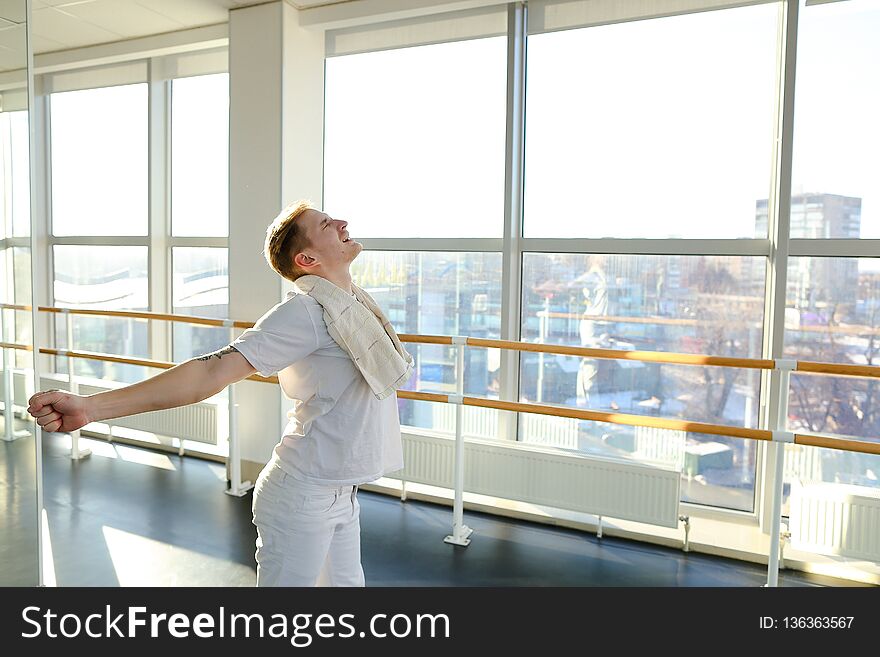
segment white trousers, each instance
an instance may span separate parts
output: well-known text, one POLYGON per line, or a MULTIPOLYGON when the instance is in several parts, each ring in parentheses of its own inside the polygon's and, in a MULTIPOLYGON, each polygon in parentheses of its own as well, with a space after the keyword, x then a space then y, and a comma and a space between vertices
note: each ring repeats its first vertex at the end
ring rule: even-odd
POLYGON ((356 496, 357 486, 328 487, 302 482, 285 473, 274 461, 270 461, 256 480, 253 497, 253 519, 258 535, 256 542, 257 586, 288 586, 292 587, 331 586, 366 586, 361 564, 359 515, 360 507, 356 496))

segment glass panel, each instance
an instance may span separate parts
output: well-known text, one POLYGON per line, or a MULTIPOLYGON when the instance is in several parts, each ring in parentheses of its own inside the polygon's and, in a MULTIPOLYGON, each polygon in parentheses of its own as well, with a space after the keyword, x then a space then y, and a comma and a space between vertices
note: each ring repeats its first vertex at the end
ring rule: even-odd
MULTIPOLYGON (((55 279, 54 284, 54 305, 90 309, 121 310, 148 310, 147 247, 129 246, 91 246, 55 245, 54 250, 55 279)), ((56 344, 74 349, 127 356, 150 358, 147 320, 94 316, 72 315, 73 337, 72 345, 67 339, 66 316, 56 315, 56 344)), ((130 383, 143 380, 148 372, 143 367, 93 360, 75 359, 75 373, 81 376, 130 383)), ((66 359, 58 358, 57 371, 67 372, 66 359)))
MULTIPOLYGON (((28 62, 27 49, 29 8, 25 0, 10 0, 0 4, 0 66, 4 81, 0 94, 0 106, 7 112, 0 112, 0 256, 0 300, 3 304, 32 305, 29 145, 29 117, 27 105, 28 62)), ((41 513, 37 503, 38 482, 36 424, 26 410, 29 398, 35 390, 33 351, 11 348, 0 348, 0 400, 4 409, 0 415, 0 560, 0 587, 31 587, 39 585, 39 532, 41 513)), ((0 341, 33 347, 32 312, 0 308, 0 341)))
POLYGON ((880 166, 876 154, 880 149, 880 125, 877 120, 877 109, 880 104, 880 77, 876 74, 880 63, 880 4, 873 0, 849 0, 842 2, 802 6, 799 17, 798 54, 794 124, 792 199, 792 237, 847 237, 880 238, 880 166), (798 236, 799 222, 822 224, 819 213, 831 203, 849 206, 850 219, 837 227, 834 222, 826 223, 826 232, 810 229, 798 236), (794 208, 813 199, 820 204, 820 209, 796 215, 794 208))
MULTIPOLYGON (((228 318, 228 250, 224 248, 201 248, 177 247, 172 249, 173 275, 173 313, 223 319, 228 318)), ((228 328, 207 327, 178 323, 173 323, 173 360, 178 363, 199 355, 214 351, 232 342, 228 328)))
POLYGON ((353 237, 501 237, 503 231, 505 154, 506 36, 336 57, 326 61, 325 112, 324 209, 336 218, 358 217, 353 237))
POLYGON ((4 190, 4 202, 0 210, 3 215, 3 220, 0 224, 0 237, 15 236, 29 237, 30 233, 30 192, 29 188, 28 111, 0 112, 0 168, 4 190))
POLYGON ((51 94, 50 100, 51 113, 52 215, 53 234, 60 236, 83 235, 147 235, 148 228, 148 100, 146 83, 131 85, 51 94))
POLYGON ((228 212, 229 86, 228 73, 172 80, 172 234, 176 236, 228 236, 229 229, 228 212))
MULTIPOLYGON (((352 281, 372 294, 398 333, 430 335, 463 335, 500 339, 501 277, 502 258, 500 253, 401 252, 365 251, 351 264, 352 281)), ((416 360, 415 375, 405 389, 430 392, 455 393, 456 357, 451 346, 403 343, 416 360)), ((465 351, 465 394, 498 399, 500 374, 500 350, 467 347, 465 351)), ((455 407, 450 405, 399 399, 400 424, 454 435, 455 407)), ((464 435, 485 438, 498 438, 498 410, 464 407, 464 435)))
MULTIPOLYGON (((650 256, 524 253, 523 261, 522 341, 626 350, 665 351, 754 358, 761 356, 764 297, 765 258, 755 257, 650 256)), ((535 353, 521 354, 520 396, 524 400, 627 413, 687 419, 736 426, 757 427, 761 374, 756 370, 658 364, 535 353)), ((635 460, 658 461, 683 469, 682 500, 751 511, 754 497, 755 449, 750 440, 669 432, 574 420, 523 418, 519 432, 522 441, 635 460)))
MULTIPOLYGON (((789 260, 785 326, 785 356, 802 360, 880 366, 880 259, 797 257, 789 260)), ((880 382, 876 379, 794 374, 791 378, 788 422, 790 430, 822 434, 851 436, 861 440, 880 441, 880 382)), ((786 445, 786 482, 830 482, 880 488, 880 456, 835 450, 786 445)))
POLYGON ((524 237, 637 238, 753 238, 756 201, 767 197, 770 186, 775 82, 777 5, 772 4, 532 35, 528 39, 524 237))

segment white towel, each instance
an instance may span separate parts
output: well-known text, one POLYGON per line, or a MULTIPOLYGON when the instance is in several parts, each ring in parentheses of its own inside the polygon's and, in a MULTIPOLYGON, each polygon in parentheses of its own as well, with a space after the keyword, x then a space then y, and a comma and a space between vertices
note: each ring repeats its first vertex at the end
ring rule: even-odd
POLYGON ((414 368, 414 358, 405 350, 390 322, 373 298, 364 290, 352 283, 355 299, 344 290, 325 278, 314 275, 305 275, 296 279, 294 286, 296 292, 309 295, 322 305, 324 318, 329 334, 351 358, 378 399, 384 399, 407 382, 414 368))

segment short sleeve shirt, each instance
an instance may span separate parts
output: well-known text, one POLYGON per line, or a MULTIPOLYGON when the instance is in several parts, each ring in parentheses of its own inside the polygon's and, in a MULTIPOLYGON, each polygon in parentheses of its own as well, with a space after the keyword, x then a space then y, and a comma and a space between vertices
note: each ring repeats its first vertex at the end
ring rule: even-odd
POLYGON ((403 461, 397 395, 391 395, 381 400, 377 398, 351 359, 328 333, 323 317, 323 307, 311 296, 290 291, 286 299, 267 311, 252 328, 244 331, 232 344, 262 376, 277 374, 284 396, 294 404, 287 414, 289 421, 279 442, 274 449, 274 457, 282 469, 295 478, 318 484, 337 486, 364 483, 403 468, 403 461))

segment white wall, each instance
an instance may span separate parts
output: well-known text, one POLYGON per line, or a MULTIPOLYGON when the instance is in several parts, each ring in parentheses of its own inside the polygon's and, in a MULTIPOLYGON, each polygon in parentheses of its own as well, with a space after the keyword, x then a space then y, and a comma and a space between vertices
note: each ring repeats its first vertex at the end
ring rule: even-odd
MULTIPOLYGON (((230 317, 255 320, 280 300, 292 285, 270 269, 262 254, 266 228, 282 207, 297 198, 306 197, 320 207, 322 186, 324 31, 301 29, 297 10, 282 1, 230 11, 229 50, 230 84, 230 230, 229 247, 230 317)), ((243 477, 252 481, 271 455, 271 450, 280 438, 291 402, 283 398, 278 387, 245 381, 237 386, 238 429, 242 447, 243 477)))

